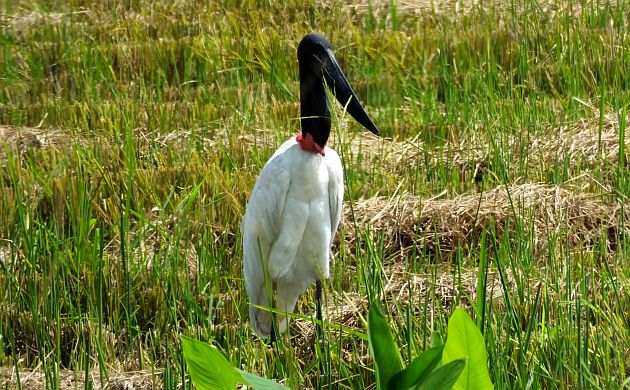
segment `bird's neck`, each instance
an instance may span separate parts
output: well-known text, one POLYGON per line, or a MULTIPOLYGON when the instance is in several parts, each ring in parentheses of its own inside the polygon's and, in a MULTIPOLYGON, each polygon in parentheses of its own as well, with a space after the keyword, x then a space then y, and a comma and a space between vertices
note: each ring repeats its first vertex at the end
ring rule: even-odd
POLYGON ((327 93, 323 82, 312 74, 301 75, 300 82, 300 90, 302 141, 297 140, 301 143, 302 149, 322 154, 330 134, 331 124, 331 117, 328 102, 327 93))

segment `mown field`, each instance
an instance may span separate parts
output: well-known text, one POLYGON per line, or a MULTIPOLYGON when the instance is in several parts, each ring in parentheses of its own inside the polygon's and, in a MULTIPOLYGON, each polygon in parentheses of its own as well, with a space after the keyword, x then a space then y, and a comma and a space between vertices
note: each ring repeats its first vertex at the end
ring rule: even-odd
POLYGON ((380 302, 393 328, 405 361, 429 346, 432 330, 445 334, 446 320, 456 305, 466 307, 485 335, 491 377, 497 389, 630 388, 630 103, 630 6, 624 1, 380 1, 326 2, 189 1, 3 0, 0 4, 0 382, 2 388, 192 388, 181 354, 180 335, 202 339, 218 346, 236 367, 281 381, 291 388, 375 389, 375 377, 364 330, 368 301, 380 302), (301 297, 289 333, 271 348, 248 329, 247 300, 241 266, 240 220, 259 171, 278 145, 299 130, 299 97, 296 47, 303 34, 318 30, 332 42, 342 68, 384 137, 371 137, 336 105, 331 145, 342 155, 346 174, 345 216, 332 254, 331 278, 324 286, 327 353, 315 353, 313 288, 301 297))

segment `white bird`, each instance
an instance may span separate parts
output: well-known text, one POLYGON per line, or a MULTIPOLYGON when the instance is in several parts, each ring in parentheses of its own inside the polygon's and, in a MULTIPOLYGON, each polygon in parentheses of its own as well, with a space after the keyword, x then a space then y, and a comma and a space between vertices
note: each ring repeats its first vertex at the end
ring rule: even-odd
MULTIPOLYGON (((331 130, 331 118, 325 86, 329 88, 336 98, 357 121, 378 136, 378 130, 361 105, 345 77, 333 53, 331 44, 319 34, 309 34, 302 39, 297 50, 299 66, 301 114, 301 134, 286 141, 266 163, 253 189, 241 227, 243 238, 244 272, 250 304, 249 309, 251 326, 258 335, 264 338, 275 335, 271 311, 258 307, 273 307, 277 312, 292 313, 298 298, 312 283, 316 282, 317 317, 321 322, 321 278, 329 278, 329 258, 332 242, 341 218, 344 187, 342 165, 337 153, 326 145, 331 130)), ((281 333, 287 329, 288 320, 285 315, 277 314, 277 330, 281 333)))

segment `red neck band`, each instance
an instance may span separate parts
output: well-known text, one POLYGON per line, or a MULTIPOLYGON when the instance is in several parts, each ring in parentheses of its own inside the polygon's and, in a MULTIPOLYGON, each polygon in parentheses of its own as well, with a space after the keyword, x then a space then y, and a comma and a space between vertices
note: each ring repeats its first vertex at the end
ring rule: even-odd
POLYGON ((325 155, 324 148, 316 143, 310 133, 306 133, 305 137, 300 133, 296 138, 297 142, 298 142, 303 150, 319 154, 323 156, 325 155))

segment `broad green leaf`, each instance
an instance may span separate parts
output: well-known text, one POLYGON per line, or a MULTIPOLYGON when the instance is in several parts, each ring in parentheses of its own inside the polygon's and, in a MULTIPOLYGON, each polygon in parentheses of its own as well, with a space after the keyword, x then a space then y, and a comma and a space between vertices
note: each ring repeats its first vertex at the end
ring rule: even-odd
POLYGON ((453 385, 461 374, 466 364, 466 360, 462 358, 450 362, 431 372, 426 378, 423 384, 418 388, 424 390, 449 390, 453 388, 453 385))
POLYGON ((413 360, 409 366, 394 376, 388 384, 388 389, 414 389, 419 387, 429 374, 436 366, 440 362, 443 346, 439 346, 425 351, 413 360))
POLYGON ((492 389, 494 388, 489 376, 487 365, 487 355, 484 338, 477 327, 463 308, 456 308, 449 320, 447 331, 447 337, 442 356, 442 363, 445 364, 463 357, 467 357, 467 364, 453 388, 458 390, 461 389, 492 389))
POLYGON ((237 383, 242 383, 243 379, 239 373, 231 365, 227 359, 215 348, 203 342, 186 337, 181 337, 184 358, 188 367, 192 381, 198 390, 234 390, 237 383))
POLYGON ((237 369, 237 371, 241 374, 243 378, 247 383, 250 386, 256 390, 288 390, 288 388, 278 383, 266 378, 244 371, 237 369))
POLYGON ((382 389, 386 389, 388 384, 392 377, 402 370, 402 359, 391 332, 388 325, 387 321, 375 303, 371 303, 368 315, 368 337, 371 354, 375 362, 377 384, 377 388, 382 389))

